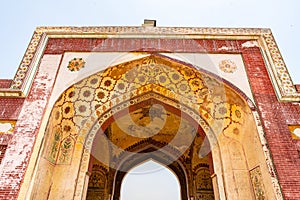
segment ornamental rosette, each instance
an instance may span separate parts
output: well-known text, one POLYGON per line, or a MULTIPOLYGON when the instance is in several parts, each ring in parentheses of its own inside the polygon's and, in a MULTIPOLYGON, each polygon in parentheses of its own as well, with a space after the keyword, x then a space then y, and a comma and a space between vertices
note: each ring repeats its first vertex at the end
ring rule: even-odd
POLYGON ((219 66, 220 70, 226 73, 234 73, 237 69, 237 68, 236 64, 232 61, 228 59, 226 60, 222 60, 219 64, 219 66))
POLYGON ((67 67, 71 72, 79 71, 80 69, 84 68, 86 62, 81 58, 74 58, 70 61, 69 62, 69 63, 67 67))

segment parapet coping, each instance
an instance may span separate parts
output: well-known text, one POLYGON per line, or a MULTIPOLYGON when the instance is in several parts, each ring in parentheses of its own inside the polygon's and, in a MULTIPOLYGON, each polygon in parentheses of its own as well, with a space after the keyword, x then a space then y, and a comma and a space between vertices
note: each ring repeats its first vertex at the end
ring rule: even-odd
POLYGON ((256 40, 261 48, 263 56, 265 60, 268 71, 276 92, 279 101, 298 102, 300 101, 300 93, 298 93, 294 84, 293 83, 278 47, 270 29, 266 28, 212 28, 190 27, 163 27, 141 26, 122 26, 76 27, 69 26, 65 27, 37 27, 27 48, 22 60, 12 81, 10 88, 0 88, 0 97, 26 97, 28 93, 34 76, 36 72, 48 40, 50 38, 158 38, 181 39, 207 39, 250 40, 256 40))

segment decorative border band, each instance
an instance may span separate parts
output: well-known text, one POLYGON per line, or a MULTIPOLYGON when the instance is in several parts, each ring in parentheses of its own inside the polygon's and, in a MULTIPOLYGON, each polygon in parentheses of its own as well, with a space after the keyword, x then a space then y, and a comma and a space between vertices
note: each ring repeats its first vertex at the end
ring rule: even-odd
MULTIPOLYGON (((253 39, 258 40, 264 56, 266 60, 267 67, 278 97, 282 101, 300 101, 300 93, 297 92, 286 67, 270 29, 252 28, 209 28, 187 27, 152 27, 134 26, 130 27, 126 26, 105 26, 101 27, 38 27, 34 33, 32 38, 23 58, 15 76, 12 82, 10 96, 20 96, 20 91, 22 92, 22 96, 27 96, 27 89, 31 83, 30 79, 34 74, 38 65, 41 52, 45 48, 47 39, 50 38, 70 38, 74 37, 91 38, 157 38, 161 37, 165 38, 204 39, 253 39)), ((1 88, 0 96, 6 96, 7 92, 3 93, 1 88)))

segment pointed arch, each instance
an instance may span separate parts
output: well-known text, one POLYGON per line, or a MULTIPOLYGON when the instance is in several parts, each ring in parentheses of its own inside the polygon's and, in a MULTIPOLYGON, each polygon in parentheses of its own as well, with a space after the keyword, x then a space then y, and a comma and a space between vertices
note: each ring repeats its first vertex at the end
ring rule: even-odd
POLYGON ((130 156, 124 160, 115 174, 114 183, 113 199, 115 200, 119 199, 122 182, 127 173, 133 168, 147 161, 148 160, 153 160, 160 164, 160 165, 165 166, 175 174, 178 179, 180 187, 180 194, 181 200, 188 200, 188 186, 187 173, 185 170, 185 168, 181 162, 177 160, 169 164, 169 160, 173 160, 172 155, 169 155, 165 152, 161 151, 157 151, 157 147, 152 146, 149 146, 149 147, 139 152, 134 156, 130 156), (148 153, 150 152, 155 152, 153 153, 148 153))
POLYGON ((126 174, 122 181, 120 197, 121 200, 131 199, 133 200, 150 198, 151 199, 165 199, 180 200, 180 184, 178 178, 174 172, 167 167, 163 165, 152 159, 145 161, 134 167, 126 174), (159 179, 159 183, 152 180, 159 179), (131 187, 134 185, 136 187, 131 187))
MULTIPOLYGON (((232 193, 238 197, 235 190, 228 185, 232 184, 239 188, 238 183, 233 181, 226 185, 224 181, 224 165, 228 170, 232 169, 231 163, 222 164, 227 159, 229 154, 226 148, 233 141, 243 145, 246 140, 246 135, 254 135, 250 132, 256 129, 252 112, 253 106, 250 100, 237 89, 214 75, 195 68, 191 65, 168 58, 155 55, 145 57, 116 65, 86 78, 67 89, 60 97, 55 104, 50 117, 51 123, 48 123, 47 138, 55 138, 54 131, 50 131, 49 124, 61 131, 62 138, 75 137, 75 150, 69 155, 74 158, 70 164, 71 168, 56 167, 56 161, 51 160, 48 154, 50 141, 45 142, 46 149, 43 156, 50 162, 52 172, 56 177, 66 169, 76 184, 75 188, 69 188, 74 192, 73 199, 81 199, 85 194, 85 186, 88 182, 87 174, 94 141, 99 137, 105 136, 104 132, 108 126, 121 117, 127 115, 140 108, 158 103, 164 106, 169 112, 173 113, 195 125, 199 129, 203 130, 203 135, 207 138, 205 148, 195 150, 199 151, 194 155, 205 156, 211 150, 214 163, 219 166, 213 170, 215 174, 214 184, 219 188, 217 194, 224 199, 228 193, 232 193)), ((252 163, 251 168, 265 161, 260 158, 254 158, 250 155, 252 163)), ((59 177, 54 184, 57 189, 64 190, 58 184, 63 177, 59 177)), ((60 155, 61 152, 54 152, 53 155, 60 155)), ((109 139, 105 139, 109 147, 109 139)), ((245 173, 249 170, 246 166, 245 173)), ((248 177, 248 172, 243 174, 248 177)))
MULTIPOLYGON (((179 106, 188 107, 211 127, 216 134, 234 124, 241 123, 239 118, 232 119, 232 111, 233 107, 241 109, 247 104, 240 95, 235 95, 232 97, 228 98, 228 94, 235 93, 228 85, 224 84, 224 80, 215 76, 208 72, 205 73, 191 65, 160 55, 150 55, 150 56, 124 63, 111 67, 104 71, 91 76, 79 82, 68 89, 61 96, 54 107, 54 110, 60 110, 53 114, 56 120, 62 117, 68 118, 69 115, 75 115, 77 119, 73 119, 73 126, 76 132, 76 127, 80 127, 79 134, 80 141, 85 141, 86 134, 88 133, 92 123, 107 113, 107 110, 114 110, 120 102, 129 102, 146 93, 155 93, 160 94, 168 99, 179 102, 179 106), (90 99, 90 103, 83 101, 83 99, 90 99), (229 98, 231 102, 228 103, 229 98)), ((66 129, 64 125, 57 121, 57 125, 63 130, 66 129)), ((237 94, 244 94, 236 88, 237 94)), ((239 109, 238 113, 243 113, 239 109)))

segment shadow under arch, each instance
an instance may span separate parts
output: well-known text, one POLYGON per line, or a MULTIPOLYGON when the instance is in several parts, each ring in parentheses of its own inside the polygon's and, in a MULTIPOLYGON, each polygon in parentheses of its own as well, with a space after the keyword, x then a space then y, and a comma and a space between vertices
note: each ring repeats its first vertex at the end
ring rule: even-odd
MULTIPOLYGON (((150 106, 154 104, 158 104, 163 106, 166 110, 189 122, 195 129, 196 133, 201 135, 202 138, 208 137, 207 144, 205 142, 206 148, 211 148, 215 145, 218 146, 217 136, 204 120, 192 109, 188 107, 184 107, 184 105, 169 98, 168 101, 163 101, 166 97, 154 92, 150 92, 143 95, 141 101, 133 101, 134 103, 130 105, 126 104, 126 108, 113 112, 112 111, 113 109, 108 110, 100 116, 90 128, 85 140, 84 147, 87 151, 92 153, 93 143, 98 134, 104 134, 104 130, 113 122, 116 121, 123 116, 129 114, 128 111, 133 112, 145 106, 145 105, 150 106), (105 115, 104 119, 101 118, 105 115), (109 112, 111 114, 108 116, 109 112), (197 118, 197 122, 195 118, 197 118)), ((131 99, 134 100, 134 98, 131 99)))
MULTIPOLYGON (((120 194, 121 181, 125 175, 131 168, 148 159, 153 159, 168 167, 179 177, 182 193, 182 200, 188 199, 188 187, 187 175, 185 171, 185 168, 182 163, 186 161, 181 157, 183 153, 170 145, 166 143, 162 143, 149 138, 147 138, 123 150, 119 158, 112 163, 106 163, 108 166, 116 171, 112 192, 116 200, 119 198, 120 194)), ((143 100, 115 113, 111 116, 103 120, 100 127, 98 122, 101 118, 100 116, 98 120, 90 130, 95 130, 90 132, 89 132, 87 136, 92 135, 92 145, 84 145, 90 147, 85 149, 81 162, 81 169, 85 169, 80 173, 85 174, 87 170, 87 165, 90 165, 89 160, 91 155, 95 155, 96 143, 101 136, 105 135, 105 131, 112 123, 128 113, 126 112, 127 108, 131 113, 146 105, 158 104, 163 105, 166 110, 178 116, 187 121, 195 128, 196 132, 195 137, 201 137, 204 141, 207 149, 210 149, 210 140, 206 138, 206 134, 210 134, 210 138, 215 141, 212 145, 215 150, 213 156, 211 152, 208 152, 209 168, 211 175, 214 173, 212 156, 220 157, 217 159, 221 161, 218 143, 216 136, 210 128, 206 125, 207 128, 205 132, 199 123, 195 121, 194 116, 190 115, 195 112, 190 108, 181 109, 183 105, 179 106, 179 102, 172 100, 173 104, 167 104, 171 101, 161 101, 164 96, 150 91, 148 98, 143 98, 143 100)), ((219 182, 222 186, 222 175, 220 178, 219 182)), ((199 118, 203 125, 206 122, 199 118)), ((188 148, 194 144, 190 143, 187 147, 188 148)), ((77 189, 80 189, 80 185, 77 185, 77 189)), ((112 112, 109 109, 107 113, 112 112)), ((106 113, 102 114, 106 116, 106 113)), ((79 176, 79 182, 80 180, 80 174, 79 176)))

